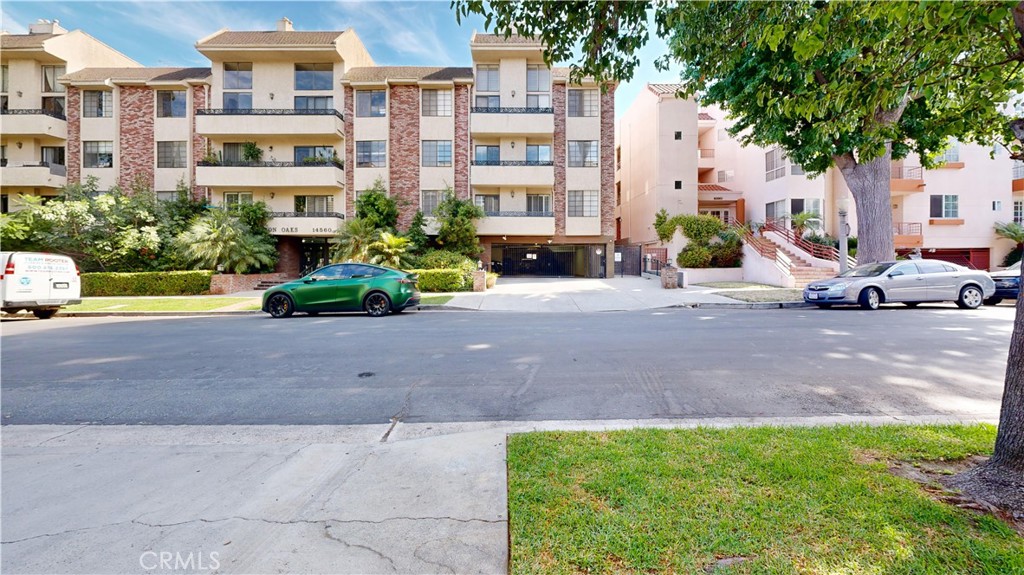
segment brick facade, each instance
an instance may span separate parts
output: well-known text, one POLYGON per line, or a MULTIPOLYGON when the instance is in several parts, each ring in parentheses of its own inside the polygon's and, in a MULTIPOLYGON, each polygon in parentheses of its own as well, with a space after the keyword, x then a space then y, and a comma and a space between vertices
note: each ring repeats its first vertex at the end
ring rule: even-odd
POLYGON ((355 217, 355 196, 354 181, 355 165, 354 112, 354 90, 346 85, 344 89, 344 105, 343 116, 345 143, 344 159, 345 171, 345 192, 346 218, 351 219, 355 217))
POLYGON ((119 185, 127 191, 137 182, 144 184, 151 189, 154 185, 155 153, 154 127, 155 115, 155 94, 152 89, 145 87, 121 86, 118 91, 120 122, 119 145, 117 163, 119 171, 119 185))
POLYGON ((205 198, 208 192, 208 187, 195 186, 196 178, 196 166, 203 158, 207 152, 207 139, 198 133, 196 127, 196 110, 206 109, 207 105, 207 86, 195 86, 192 90, 192 114, 190 126, 192 153, 192 161, 190 167, 190 181, 194 198, 205 198))
POLYGON ((553 84, 552 89, 552 102, 554 113, 553 155, 554 169, 554 186, 552 190, 552 208, 555 219, 555 237, 565 237, 566 201, 566 167, 567 163, 566 152, 566 100, 567 88, 565 84, 553 84))
POLYGON ((67 122, 67 135, 65 157, 68 184, 79 183, 81 178, 81 164, 82 160, 81 153, 81 90, 70 85, 66 91, 66 106, 65 110, 67 122))
POLYGON ((454 191, 458 199, 471 199, 471 194, 469 183, 469 175, 470 169, 469 160, 472 149, 470 139, 470 85, 456 85, 454 92, 455 141, 453 146, 455 177, 454 191))
POLYGON ((275 272, 282 274, 289 278, 295 278, 299 277, 301 262, 301 238, 288 236, 277 236, 277 242, 278 260, 275 266, 275 272))
POLYGON ((408 206, 419 206, 420 186, 420 114, 419 104, 420 91, 418 86, 394 86, 390 88, 389 103, 389 138, 388 147, 389 189, 390 196, 399 204, 399 214, 398 229, 407 230, 416 211, 408 206))
POLYGON ((615 123, 614 85, 608 87, 608 91, 602 94, 600 102, 601 118, 600 160, 601 182, 600 200, 601 210, 601 225, 602 235, 609 241, 613 241, 616 235, 615 222, 615 123))

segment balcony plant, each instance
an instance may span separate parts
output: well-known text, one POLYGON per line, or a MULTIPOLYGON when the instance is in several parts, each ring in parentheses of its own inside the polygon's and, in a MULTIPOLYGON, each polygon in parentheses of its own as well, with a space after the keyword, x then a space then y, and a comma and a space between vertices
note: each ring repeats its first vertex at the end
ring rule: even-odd
POLYGON ((263 151, 255 142, 246 142, 243 144, 242 155, 243 160, 248 163, 258 163, 262 161, 263 151))
POLYGON ((212 151, 210 151, 202 158, 201 163, 204 165, 213 166, 217 166, 221 164, 221 159, 219 154, 212 151))
POLYGON ((331 155, 330 161, 334 166, 340 169, 344 169, 344 164, 335 151, 331 155))

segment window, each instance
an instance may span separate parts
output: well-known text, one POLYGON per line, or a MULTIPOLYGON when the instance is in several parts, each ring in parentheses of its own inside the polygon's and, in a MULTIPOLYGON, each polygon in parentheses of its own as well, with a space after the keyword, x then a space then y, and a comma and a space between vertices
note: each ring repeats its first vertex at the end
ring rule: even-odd
POLYGON ((786 217, 785 206, 785 200, 779 200, 774 202, 766 203, 765 217, 768 221, 786 217))
POLYGON ((678 180, 674 181, 674 189, 679 190, 683 189, 682 188, 682 182, 678 180))
POLYGON ((103 91, 87 90, 82 92, 83 104, 83 117, 96 118, 108 118, 112 117, 113 108, 112 97, 112 92, 108 91, 103 91))
POLYGON ((422 142, 422 166, 427 167, 444 167, 452 165, 452 142, 443 140, 426 140, 422 142))
POLYGON ((226 207, 230 207, 241 204, 253 204, 253 196, 252 192, 224 192, 224 204, 226 207))
POLYGON ((9 69, 8 65, 2 65, 0 68, 0 93, 7 93, 9 90, 9 69))
POLYGON ((500 108, 500 98, 496 95, 491 96, 483 95, 477 95, 475 99, 475 107, 482 108, 500 108))
POLYGON ((296 96, 294 99, 294 108, 297 110, 333 110, 333 96, 296 96))
POLYGON ((247 110, 252 109, 252 96, 251 92, 223 92, 223 104, 225 109, 232 110, 247 110))
POLYGON ((42 66, 42 93, 54 93, 65 92, 65 87, 57 82, 57 78, 65 74, 65 66, 42 66))
POLYGON ((551 213, 551 196, 546 194, 527 194, 527 213, 551 213))
POLYGON ((579 191, 571 190, 567 192, 567 217, 599 217, 599 192, 595 190, 579 191))
POLYGON ((439 205, 443 191, 441 190, 423 190, 421 193, 421 210, 425 216, 429 217, 433 216, 434 212, 439 205))
POLYGON ((551 79, 550 70, 547 66, 539 65, 528 65, 527 70, 527 108, 551 108, 551 102, 550 95, 551 79))
POLYGON ((241 163, 243 159, 243 155, 244 143, 225 143, 223 147, 223 159, 224 165, 237 165, 241 163))
POLYGON ((568 116, 573 117, 596 117, 598 114, 598 90, 594 89, 570 89, 568 92, 568 100, 567 104, 568 116))
POLYGON ((314 64, 295 64, 294 80, 295 90, 331 90, 333 87, 333 63, 316 63, 314 64))
POLYGON ((674 134, 674 139, 677 140, 681 140, 682 138, 682 132, 680 131, 675 131, 674 134))
POLYGON ((734 170, 718 170, 718 183, 733 181, 735 177, 734 170))
POLYGON ((88 168, 111 168, 113 165, 113 141, 85 141, 83 144, 83 167, 88 168))
POLYGON ((384 90, 360 90, 356 92, 356 115, 359 117, 384 117, 386 114, 386 94, 384 90))
POLYGON ((499 146, 483 145, 477 145, 475 148, 475 165, 499 165, 500 161, 500 155, 499 146))
POLYGON ((305 196, 295 196, 294 201, 294 211, 298 213, 319 213, 334 212, 333 199, 335 198, 331 195, 307 195, 305 196))
POLYGON ((187 141, 166 141, 164 142, 157 142, 157 168, 183 168, 187 167, 187 141))
POLYGON ((621 182, 616 182, 615 187, 616 185, 616 206, 620 206, 622 202, 621 201, 621 182))
POLYGON ((800 164, 792 163, 790 165, 790 175, 804 175, 805 173, 803 168, 800 164))
POLYGON ((790 214, 797 214, 807 212, 820 215, 821 211, 821 199, 817 198, 804 199, 800 198, 791 199, 791 209, 790 214))
POLYGON ((1002 209, 1002 201, 1000 200, 996 200, 992 201, 992 210, 995 211, 1001 211, 1002 209))
POLYGON ((186 114, 187 95, 185 90, 157 90, 157 117, 166 118, 184 118, 186 114))
POLYGON ((598 141, 568 141, 568 165, 571 167, 598 167, 598 141))
POLYGON ((252 62, 245 63, 224 63, 224 90, 252 90, 252 62))
POLYGON ((476 205, 483 209, 484 213, 495 213, 500 212, 500 196, 492 194, 490 195, 475 195, 474 200, 476 205))
POLYGON ((940 164, 945 163, 960 162, 959 149, 959 143, 955 141, 951 141, 938 160, 940 164))
POLYGON ((386 167, 386 141, 356 141, 356 163, 357 167, 386 167))
POLYGON ((51 165, 65 165, 65 147, 45 147, 41 147, 41 158, 42 162, 51 165))
POLYGON ((7 112, 9 108, 9 97, 6 95, 0 95, 0 112, 7 112))
POLYGON ((552 162, 551 150, 551 146, 546 144, 528 144, 527 146, 526 159, 528 163, 548 163, 552 162))
POLYGON ((958 195, 930 195, 930 218, 959 218, 958 203, 958 195))
POLYGON ((1024 178, 1024 161, 1018 160, 1014 160, 1012 167, 1012 179, 1020 179, 1024 178))
POLYGON ((786 176, 785 162, 781 148, 776 147, 766 152, 765 157, 766 181, 770 181, 786 176))
POLYGON ((309 164, 326 164, 335 154, 335 149, 331 146, 296 146, 294 149, 294 162, 296 165, 309 164))
POLYGON ((500 88, 500 82, 499 67, 496 65, 477 65, 477 79, 476 77, 477 92, 498 92, 500 88))
POLYGON ((1019 224, 1024 222, 1024 200, 1014 200, 1013 205, 1013 221, 1019 224))
POLYGON ((422 90, 422 116, 428 116, 432 117, 441 116, 452 116, 452 90, 422 90))
POLYGON ((65 114, 65 97, 42 97, 42 108, 44 112, 52 115, 56 115, 63 118, 65 114))
POLYGON ((183 196, 176 190, 173 191, 156 191, 156 195, 158 200, 163 202, 168 201, 173 201, 177 200, 183 196))

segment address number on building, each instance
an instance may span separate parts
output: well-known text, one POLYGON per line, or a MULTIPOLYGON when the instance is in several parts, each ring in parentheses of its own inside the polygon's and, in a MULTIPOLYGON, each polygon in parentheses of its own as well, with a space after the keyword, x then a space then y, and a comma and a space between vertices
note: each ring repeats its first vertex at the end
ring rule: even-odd
POLYGON ((337 233, 337 228, 320 227, 316 227, 312 229, 312 233, 337 233))

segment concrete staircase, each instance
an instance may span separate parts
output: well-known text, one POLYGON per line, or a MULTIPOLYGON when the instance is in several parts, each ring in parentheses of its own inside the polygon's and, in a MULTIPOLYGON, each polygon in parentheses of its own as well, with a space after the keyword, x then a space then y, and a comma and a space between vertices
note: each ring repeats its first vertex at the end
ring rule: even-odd
POLYGON ((790 260, 792 264, 791 274, 796 280, 795 287, 801 289, 811 282, 818 280, 832 278, 838 273, 830 268, 815 267, 802 257, 798 255, 786 244, 780 244, 766 237, 762 237, 758 240, 768 244, 777 249, 781 250, 790 260))
POLYGON ((262 280, 253 288, 256 290, 264 291, 271 288, 276 286, 293 280, 288 280, 262 280))

